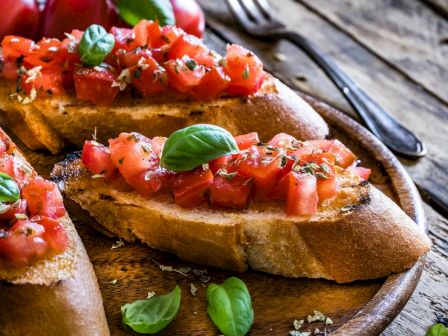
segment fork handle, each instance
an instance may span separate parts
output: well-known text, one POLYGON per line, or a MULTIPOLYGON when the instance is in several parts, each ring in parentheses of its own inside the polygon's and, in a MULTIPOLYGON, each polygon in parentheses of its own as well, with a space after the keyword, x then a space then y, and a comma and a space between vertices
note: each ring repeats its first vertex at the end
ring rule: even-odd
POLYGON ((284 38, 288 40, 306 52, 310 57, 314 61, 320 66, 340 90, 373 134, 378 138, 388 147, 396 153, 409 158, 417 158, 426 155, 426 149, 423 143, 409 130, 402 125, 393 117, 356 85, 353 80, 336 65, 333 60, 308 39, 301 35, 295 32, 287 32, 280 35, 284 38))

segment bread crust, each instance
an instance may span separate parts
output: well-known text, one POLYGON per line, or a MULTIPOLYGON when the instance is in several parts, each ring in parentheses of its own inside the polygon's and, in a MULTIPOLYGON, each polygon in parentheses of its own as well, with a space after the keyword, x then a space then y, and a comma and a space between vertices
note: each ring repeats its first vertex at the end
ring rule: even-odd
POLYGON ((328 127, 321 117, 301 98, 277 79, 268 75, 260 92, 248 97, 224 97, 209 101, 197 101, 182 95, 171 93, 158 97, 143 99, 126 95, 119 97, 112 107, 100 107, 78 101, 75 97, 66 95, 52 98, 39 98, 26 105, 20 104, 14 96, 10 98, 15 89, 4 82, 0 84, 0 112, 8 125, 26 145, 32 149, 47 148, 53 153, 59 153, 66 144, 72 144, 81 147, 85 139, 90 138, 96 126, 99 141, 105 141, 121 132, 132 130, 150 137, 157 136, 167 136, 176 130, 197 123, 211 123, 225 128, 234 134, 241 134, 257 130, 267 138, 281 132, 286 132, 304 140, 324 138, 328 133, 328 127))
MULTIPOLYGON (((67 214, 58 220, 64 228, 69 239, 69 246, 64 252, 50 259, 44 259, 33 265, 20 268, 12 268, 0 262, 0 335, 40 335, 44 336, 61 335, 96 335, 100 336, 109 335, 108 327, 105 315, 100 292, 94 272, 84 247, 70 219, 67 214)), ((15 158, 29 165, 19 151, 15 150, 15 158)), ((0 130, 2 137, 6 135, 0 130)))
POLYGON ((350 176, 340 181, 341 189, 338 199, 327 205, 322 205, 317 214, 310 217, 290 217, 285 214, 282 205, 265 203, 259 205, 255 204, 244 210, 230 210, 202 208, 192 209, 182 209, 173 203, 170 195, 157 195, 149 200, 132 191, 121 191, 99 179, 94 180, 87 174, 76 156, 71 156, 66 161, 55 166, 52 176, 66 195, 90 213, 102 227, 111 233, 129 241, 138 239, 154 248, 174 253, 182 259, 241 272, 248 267, 269 273, 292 277, 324 278, 344 283, 356 280, 379 278, 408 268, 422 255, 430 249, 429 239, 399 207, 372 185, 350 176))

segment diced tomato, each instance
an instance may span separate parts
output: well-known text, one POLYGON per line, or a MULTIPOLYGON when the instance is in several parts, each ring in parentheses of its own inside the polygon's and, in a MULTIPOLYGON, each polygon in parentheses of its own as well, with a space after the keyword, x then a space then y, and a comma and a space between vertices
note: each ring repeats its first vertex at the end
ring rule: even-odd
POLYGON ((292 147, 295 142, 297 142, 296 138, 288 134, 284 133, 280 133, 276 135, 268 142, 268 145, 275 147, 283 148, 287 148, 292 147))
POLYGON ((38 42, 33 50, 24 58, 23 63, 26 68, 30 68, 38 66, 47 67, 54 67, 61 66, 64 61, 65 52, 61 52, 61 41, 55 38, 44 38, 38 42))
POLYGON ((244 150, 249 148, 254 145, 256 145, 260 142, 259 137, 257 132, 253 132, 251 133, 245 134, 237 136, 235 136, 235 140, 240 150, 244 150))
POLYGON ((6 80, 12 80, 16 81, 16 80, 18 76, 18 67, 16 62, 9 61, 5 61, 1 70, 1 77, 6 80))
POLYGON ((230 175, 229 177, 219 175, 214 178, 213 183, 210 187, 210 201, 212 206, 228 208, 243 208, 247 206, 249 197, 251 190, 251 183, 250 179, 244 176, 238 174, 234 176, 230 175))
POLYGON ((166 137, 155 137, 151 139, 151 142, 153 150, 157 155, 161 155, 162 152, 167 139, 166 137))
POLYGON ((327 167, 332 171, 330 172, 333 173, 333 169, 332 166, 335 165, 336 161, 336 156, 331 153, 319 152, 317 153, 308 153, 300 155, 300 164, 305 163, 314 162, 320 165, 320 164, 324 163, 330 166, 327 167))
POLYGON ((317 191, 319 199, 319 203, 327 199, 333 198, 337 193, 337 182, 335 176, 329 175, 328 175, 326 179, 317 179, 317 191))
POLYGON ((184 34, 183 30, 175 26, 172 26, 168 25, 161 28, 161 35, 159 39, 152 39, 152 42, 153 41, 151 46, 154 48, 158 48, 162 46, 170 47, 175 43, 178 38, 184 34))
POLYGON ((171 60, 165 63, 165 68, 168 74, 168 81, 170 86, 180 92, 185 93, 189 92, 195 88, 201 81, 205 74, 205 70, 203 66, 197 64, 197 62, 185 56, 181 59, 171 60))
POLYGON ((0 219, 12 220, 15 219, 15 215, 18 214, 23 214, 25 215, 27 211, 27 204, 26 200, 19 200, 15 203, 11 204, 9 209, 5 212, 1 214, 0 215, 0 219))
POLYGON ((85 141, 82 152, 82 157, 81 155, 82 162, 88 171, 93 174, 102 174, 107 181, 117 176, 118 170, 111 160, 111 156, 109 148, 105 146, 94 141, 85 141))
POLYGON ((186 56, 197 61, 201 65, 209 67, 214 67, 219 59, 206 47, 200 39, 192 35, 185 34, 181 34, 175 41, 170 48, 168 55, 168 59, 179 59, 186 56))
POLYGON ((110 32, 114 37, 115 38, 115 42, 114 47, 111 53, 111 54, 115 54, 115 52, 121 49, 125 50, 127 51, 132 50, 136 47, 136 43, 134 41, 133 34, 133 30, 129 28, 128 28, 111 27, 110 32))
POLYGON ((277 182, 280 177, 280 173, 282 169, 281 164, 282 157, 278 155, 274 157, 260 157, 254 160, 248 159, 241 161, 236 169, 240 173, 248 177, 254 177, 254 182, 257 188, 257 194, 262 194, 267 192, 272 189, 277 182))
POLYGON ((165 189, 169 189, 173 182, 174 174, 175 173, 160 167, 131 176, 127 181, 129 181, 128 184, 132 186, 139 194, 145 197, 149 197, 154 193, 160 190, 165 189))
POLYGON ((215 174, 221 169, 226 168, 228 164, 231 157, 231 155, 225 155, 227 156, 223 156, 209 162, 209 169, 213 172, 211 173, 215 174))
POLYGON ((56 184, 52 182, 45 180, 39 176, 37 176, 29 180, 22 190, 22 194, 28 204, 28 208, 31 215, 32 216, 36 215, 47 216, 51 218, 58 218, 64 215, 66 211, 64 207, 62 196, 56 184))
POLYGON ((140 63, 132 69, 131 73, 132 79, 132 83, 138 90, 143 96, 152 95, 152 94, 164 91, 167 87, 168 81, 166 70, 158 64, 156 60, 150 56, 140 63))
POLYGON ((162 35, 162 30, 160 26, 159 25, 158 21, 148 21, 147 27, 148 37, 147 41, 148 47, 153 48, 157 48, 161 46, 162 42, 161 43, 162 35))
POLYGON ((141 20, 138 24, 134 26, 133 30, 134 34, 134 40, 137 46, 138 46, 142 47, 147 46, 148 40, 148 25, 149 21, 145 20, 141 20))
MULTIPOLYGON (((64 228, 57 220, 44 216, 39 216, 36 220, 37 223, 43 226, 45 230, 42 236, 47 243, 49 248, 49 254, 58 254, 64 251, 68 246, 68 237, 66 232, 64 228)), ((33 220, 33 218, 30 219, 33 220)))
POLYGON ((19 166, 15 164, 14 157, 10 155, 4 154, 0 157, 0 172, 8 175, 13 178, 20 188, 25 184, 30 176, 29 172, 27 172, 24 168, 19 166))
POLYGON ((190 172, 181 173, 176 176, 173 184, 173 188, 175 203, 180 206, 185 208, 192 207, 199 205, 205 201, 205 193, 213 182, 213 175, 209 169, 205 170, 199 169, 194 171, 190 172))
POLYGON ((112 161, 119 170, 126 182, 135 188, 141 188, 140 183, 145 180, 145 174, 149 171, 154 171, 159 165, 159 157, 152 148, 151 140, 138 133, 121 133, 117 138, 109 140, 109 145, 112 161))
POLYGON ((322 150, 334 154, 336 157, 336 164, 344 168, 345 168, 352 164, 356 159, 356 155, 347 147, 343 143, 338 140, 314 140, 309 142, 317 146, 322 150))
POLYGON ((371 169, 369 168, 359 167, 352 165, 350 165, 350 166, 346 168, 346 170, 355 175, 358 176, 364 180, 368 180, 371 174, 371 169))
POLYGON ((48 245, 43 236, 45 230, 43 226, 34 222, 27 220, 19 220, 7 231, 0 230, 0 258, 11 261, 16 266, 23 266, 31 263, 43 257, 47 253, 48 245))
POLYGON ((22 89, 26 92, 27 96, 31 94, 33 88, 35 89, 38 96, 42 97, 46 97, 54 95, 61 95, 64 93, 63 80, 62 70, 59 68, 42 68, 38 73, 38 74, 32 77, 28 76, 27 74, 23 75, 21 82, 22 89))
POLYGON ((112 87, 112 84, 117 81, 117 75, 109 69, 101 68, 101 71, 97 71, 97 68, 81 68, 74 72, 74 77, 77 99, 89 101, 96 105, 111 105, 119 91, 119 87, 112 87))
POLYGON ((227 48, 227 54, 224 68, 226 72, 231 78, 231 82, 227 90, 230 94, 243 95, 249 95, 258 91, 264 80, 265 76, 262 63, 256 55, 244 48, 238 45, 229 45, 227 48))
POLYGON ((294 171, 285 176, 289 178, 289 186, 286 197, 286 211, 287 215, 297 216, 312 215, 317 211, 318 198, 317 187, 317 181, 315 175, 303 174, 296 174, 294 171))
POLYGON ((116 54, 117 59, 118 57, 118 63, 123 67, 127 68, 131 68, 135 66, 141 59, 142 58, 146 58, 144 59, 151 57, 151 50, 139 47, 131 51, 119 50, 116 54))
POLYGON ((206 68, 204 77, 201 80, 196 88, 191 92, 196 98, 206 100, 214 99, 224 92, 228 86, 230 82, 230 78, 226 75, 222 67, 214 67, 210 68, 206 68))
POLYGON ((27 55, 33 50, 35 45, 33 41, 29 39, 12 35, 4 37, 1 44, 2 48, 3 59, 6 61, 15 61, 18 57, 27 55))
POLYGON ((7 150, 7 146, 6 142, 1 139, 0 140, 0 155, 6 152, 7 150))

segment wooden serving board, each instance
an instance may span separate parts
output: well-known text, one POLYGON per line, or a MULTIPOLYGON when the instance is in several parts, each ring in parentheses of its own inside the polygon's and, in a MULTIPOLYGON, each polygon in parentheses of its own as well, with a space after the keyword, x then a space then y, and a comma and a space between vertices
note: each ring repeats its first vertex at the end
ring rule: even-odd
MULTIPOLYGON (((154 250, 141 244, 128 244, 112 249, 117 239, 109 238, 93 229, 94 220, 76 205, 66 200, 66 205, 83 241, 95 269, 103 297, 105 309, 112 335, 126 335, 133 334, 122 326, 120 308, 123 304, 147 297, 148 291, 163 295, 179 284, 182 291, 181 306, 176 320, 160 334, 167 335, 220 335, 219 331, 212 323, 206 314, 206 285, 210 282, 222 282, 231 275, 236 275, 246 282, 252 296, 256 319, 249 335, 288 335, 293 328, 293 321, 303 319, 317 309, 330 317, 334 323, 326 327, 326 335, 375 335, 381 332, 399 312, 412 293, 419 279, 424 263, 424 257, 408 271, 381 279, 369 281, 358 281, 350 284, 340 285, 330 281, 301 279, 289 279, 253 271, 240 274, 183 262, 168 254, 154 250), (180 268, 188 267, 194 270, 205 270, 201 276, 191 271, 184 275, 177 272, 162 272, 158 264, 180 268), (198 288, 196 296, 192 295, 190 289, 191 284, 198 288)), ((339 138, 357 153, 365 165, 373 169, 371 181, 398 202, 419 226, 426 227, 425 219, 420 198, 414 185, 404 169, 395 157, 364 128, 351 119, 332 108, 309 97, 304 97, 326 120, 331 126, 332 136, 339 138)), ((64 156, 51 156, 46 153, 32 152, 21 146, 25 154, 39 173, 48 176, 53 164, 61 160, 64 156)), ((324 336, 325 327, 323 323, 305 324, 300 331, 313 331, 318 328, 324 336)))

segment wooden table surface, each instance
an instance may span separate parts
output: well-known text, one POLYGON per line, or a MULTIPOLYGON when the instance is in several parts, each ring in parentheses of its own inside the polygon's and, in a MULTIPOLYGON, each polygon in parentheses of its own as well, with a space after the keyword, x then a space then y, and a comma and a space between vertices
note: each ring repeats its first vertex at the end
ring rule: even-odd
MULTIPOLYGON (((429 235, 434 244, 420 282, 412 297, 401 313, 382 335, 424 335, 427 329, 438 320, 448 317, 448 95, 448 0, 373 0, 369 1, 349 0, 269 0, 278 16, 293 29, 307 36, 333 57, 340 67, 350 75, 363 89, 406 126, 411 129, 428 145, 428 156, 416 161, 401 159, 419 189, 423 198, 428 219, 429 235)), ((266 68, 289 85, 330 104, 356 118, 354 112, 338 90, 319 68, 300 50, 286 41, 274 42, 260 41, 247 36, 234 20, 224 1, 200 0, 208 21, 207 42, 219 49, 224 48, 226 42, 239 43, 256 52, 264 63, 266 68)))

